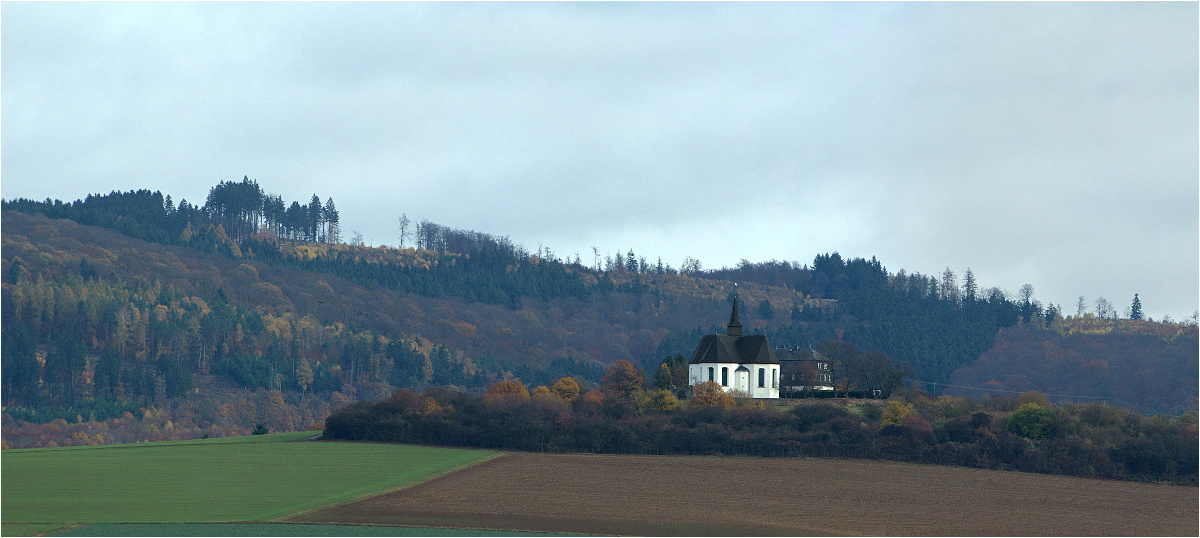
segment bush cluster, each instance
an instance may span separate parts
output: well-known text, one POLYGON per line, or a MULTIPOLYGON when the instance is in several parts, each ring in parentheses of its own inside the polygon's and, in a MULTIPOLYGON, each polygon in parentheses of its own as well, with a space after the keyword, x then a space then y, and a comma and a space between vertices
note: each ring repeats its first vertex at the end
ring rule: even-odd
POLYGON ((325 438, 458 446, 530 451, 642 454, 844 457, 891 460, 1103 478, 1197 484, 1197 431, 1194 413, 1180 418, 1148 417, 1102 404, 1050 406, 1047 402, 1000 398, 977 400, 945 397, 934 399, 906 390, 883 405, 868 403, 856 408, 817 400, 786 408, 746 400, 731 408, 723 405, 661 405, 668 393, 651 398, 652 391, 638 391, 624 398, 597 389, 569 400, 541 388, 529 396, 509 389, 480 396, 434 386, 420 394, 403 388, 378 403, 359 402, 334 413, 326 420, 325 438))

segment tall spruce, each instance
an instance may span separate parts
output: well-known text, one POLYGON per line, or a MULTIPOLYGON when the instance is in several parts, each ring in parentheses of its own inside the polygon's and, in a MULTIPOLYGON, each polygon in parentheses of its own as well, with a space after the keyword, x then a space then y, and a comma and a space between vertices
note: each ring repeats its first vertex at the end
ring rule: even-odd
POLYGON ((1129 318, 1132 320, 1142 320, 1144 319, 1142 307, 1138 294, 1135 293, 1130 309, 1129 318))

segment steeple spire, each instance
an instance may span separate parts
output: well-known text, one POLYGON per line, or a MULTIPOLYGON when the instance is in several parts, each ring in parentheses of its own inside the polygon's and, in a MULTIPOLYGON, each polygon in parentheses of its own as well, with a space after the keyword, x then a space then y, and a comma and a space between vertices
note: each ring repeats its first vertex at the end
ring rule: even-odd
POLYGON ((737 298, 735 295, 730 320, 727 326, 727 335, 737 337, 742 336, 742 325, 739 320, 738 315, 737 302, 737 298))

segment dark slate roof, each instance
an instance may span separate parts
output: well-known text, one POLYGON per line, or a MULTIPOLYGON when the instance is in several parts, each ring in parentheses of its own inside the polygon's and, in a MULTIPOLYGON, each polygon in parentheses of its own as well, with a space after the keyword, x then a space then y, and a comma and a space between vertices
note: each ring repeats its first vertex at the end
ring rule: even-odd
POLYGON ((733 336, 716 334, 711 334, 702 338, 700 343, 689 362, 693 364, 702 363, 732 363, 779 364, 780 361, 764 335, 733 336))
POLYGON ((788 350, 779 350, 778 354, 781 365, 781 373, 786 374, 795 372, 799 372, 804 369, 806 365, 812 364, 818 362, 828 362, 827 358, 814 350, 807 348, 802 349, 788 350))
POLYGON ((689 362, 690 364, 705 363, 728 363, 779 364, 780 361, 764 335, 742 335, 742 326, 738 317, 737 302, 735 297, 732 307, 727 335, 713 334, 704 336, 689 362))

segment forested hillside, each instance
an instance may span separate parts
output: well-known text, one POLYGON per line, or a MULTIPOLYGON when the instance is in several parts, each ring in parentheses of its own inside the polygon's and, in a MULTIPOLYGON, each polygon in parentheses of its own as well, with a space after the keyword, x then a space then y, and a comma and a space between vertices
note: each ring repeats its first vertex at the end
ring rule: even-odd
POLYGON ((202 207, 145 190, 92 196, 76 202, 15 200, 3 202, 3 399, 6 429, 13 420, 105 420, 142 408, 183 415, 190 427, 246 431, 261 422, 276 430, 302 427, 350 401, 381 399, 396 389, 451 385, 473 392, 513 376, 532 386, 570 375, 594 384, 608 366, 624 358, 652 373, 664 356, 690 355, 701 334, 722 330, 732 297, 739 296, 746 333, 766 333, 776 346, 852 345, 863 352, 882 353, 908 365, 912 379, 939 384, 991 348, 998 330, 1021 323, 1049 326, 1061 318, 1056 308, 1043 308, 1029 292, 1014 300, 994 288, 982 289, 968 269, 961 285, 949 269, 939 278, 887 271, 878 260, 843 259, 835 253, 815 256, 812 265, 773 261, 704 272, 693 259, 678 270, 627 250, 589 267, 542 250, 533 254, 503 237, 420 221, 406 236, 414 243, 406 248, 343 243, 333 199, 287 205, 248 179, 216 185, 202 207))
POLYGON ((1197 410, 1197 388, 1200 384, 1200 370, 1198 366, 1200 343, 1196 326, 1142 321, 1100 319, 1089 314, 1049 328, 1024 325, 1001 330, 995 346, 977 360, 952 374, 946 393, 977 396, 984 394, 1017 393, 1036 387, 1057 399, 1083 402, 1100 401, 1149 413, 1163 412, 1182 413, 1197 410), (982 390, 962 389, 979 386, 982 390))

